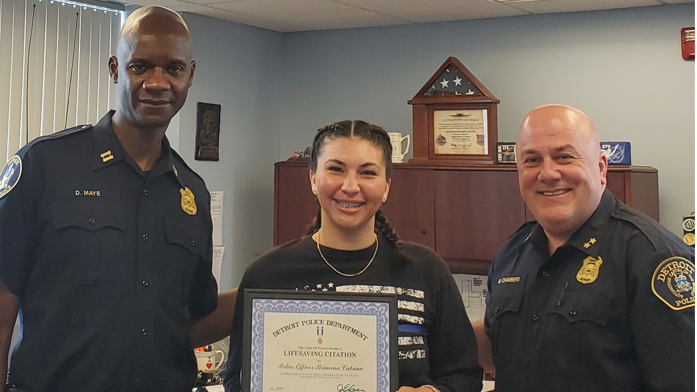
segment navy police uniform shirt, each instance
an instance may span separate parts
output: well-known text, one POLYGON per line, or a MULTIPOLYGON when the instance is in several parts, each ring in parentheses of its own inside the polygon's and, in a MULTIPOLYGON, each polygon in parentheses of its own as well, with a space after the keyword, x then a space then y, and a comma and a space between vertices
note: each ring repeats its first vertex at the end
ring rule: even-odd
POLYGON ((694 307, 695 289, 694 250, 649 217, 625 205, 606 190, 598 207, 591 217, 565 244, 549 255, 547 238, 541 226, 534 222, 527 223, 512 236, 498 253, 489 272, 487 307, 485 326, 491 340, 496 373, 496 391, 594 392, 611 391, 694 391, 695 379, 694 338, 694 307))
POLYGON ((0 175, 0 278, 19 300, 23 337, 12 355, 10 373, 12 383, 31 392, 158 391, 190 391, 196 379, 195 357, 187 339, 190 324, 211 312, 217 307, 217 286, 211 271, 212 248, 211 239, 210 196, 204 183, 163 140, 161 155, 150 171, 143 172, 123 148, 112 128, 112 110, 95 126, 82 126, 37 139, 26 146, 13 157, 0 175))

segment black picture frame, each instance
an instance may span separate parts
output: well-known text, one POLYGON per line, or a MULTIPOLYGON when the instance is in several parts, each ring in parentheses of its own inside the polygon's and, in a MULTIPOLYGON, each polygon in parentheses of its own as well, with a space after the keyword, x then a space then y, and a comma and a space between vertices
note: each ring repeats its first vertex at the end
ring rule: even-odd
POLYGON ((497 145, 497 164, 511 164, 515 165, 517 163, 516 152, 516 144, 512 142, 498 142, 497 145))
POLYGON ((196 131, 195 154, 195 160, 212 161, 219 161, 219 143, 220 129, 221 105, 199 102, 197 105, 197 120, 196 131))

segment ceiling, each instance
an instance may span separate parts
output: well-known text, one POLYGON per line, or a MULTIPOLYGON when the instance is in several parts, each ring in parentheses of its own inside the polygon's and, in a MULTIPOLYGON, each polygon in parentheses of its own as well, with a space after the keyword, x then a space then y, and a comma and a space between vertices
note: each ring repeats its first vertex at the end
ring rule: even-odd
POLYGON ((288 32, 386 26, 459 20, 491 18, 565 12, 574 12, 663 5, 663 4, 694 3, 695 0, 524 0, 512 1, 490 0, 134 0, 127 1, 141 6, 152 5, 162 5, 173 9, 240 23, 279 32, 288 32))

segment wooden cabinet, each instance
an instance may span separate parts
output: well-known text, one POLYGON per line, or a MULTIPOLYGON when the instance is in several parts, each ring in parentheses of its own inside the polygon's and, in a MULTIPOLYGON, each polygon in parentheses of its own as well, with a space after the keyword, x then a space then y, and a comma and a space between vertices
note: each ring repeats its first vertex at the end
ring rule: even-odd
MULTIPOLYGON (((384 214, 403 240, 418 242, 433 249, 447 262, 454 273, 486 273, 491 261, 502 244, 515 230, 532 217, 519 192, 516 167, 507 165, 494 165, 463 167, 451 167, 403 164, 394 166, 390 195, 384 207, 384 214)), ((285 161, 275 164, 274 246, 305 235, 317 212, 317 202, 311 192, 306 162, 285 161)), ((656 169, 645 167, 610 167, 608 175, 608 189, 622 201, 658 220, 658 178, 656 169)))
POLYGON ((389 198, 383 207, 383 212, 390 223, 395 229, 402 240, 417 242, 434 249, 436 244, 436 229, 434 217, 434 177, 431 172, 423 170, 413 170, 399 169, 393 171, 392 181, 389 198))
POLYGON ((312 192, 309 180, 309 170, 307 164, 302 164, 281 162, 275 165, 274 194, 274 235, 273 242, 276 246, 305 235, 317 213, 318 205, 312 192))
POLYGON ((435 217, 437 238, 435 250, 445 259, 454 270, 475 266, 479 269, 488 269, 488 262, 492 260, 499 248, 508 237, 526 221, 525 212, 525 205, 519 191, 516 171, 471 170, 434 170, 433 174, 436 180, 435 217))

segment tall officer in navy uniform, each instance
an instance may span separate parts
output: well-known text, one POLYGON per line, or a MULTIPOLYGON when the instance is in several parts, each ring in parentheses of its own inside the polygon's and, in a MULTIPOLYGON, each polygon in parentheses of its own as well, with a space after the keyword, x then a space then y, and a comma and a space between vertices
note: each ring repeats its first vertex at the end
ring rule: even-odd
POLYGON ((694 250, 651 218, 625 205, 606 190, 607 159, 600 152, 598 135, 590 119, 577 109, 559 104, 536 108, 525 118, 517 140, 517 162, 521 194, 536 220, 521 227, 503 246, 493 261, 490 271, 485 328, 490 340, 496 372, 496 391, 594 392, 613 391, 694 391, 695 375, 694 305, 695 289, 694 250))
POLYGON ((191 326, 217 308, 217 286, 211 272, 212 247, 211 240, 210 195, 203 181, 171 148, 164 134, 171 119, 183 105, 194 75, 190 35, 184 20, 170 9, 148 6, 131 13, 120 34, 116 57, 109 59, 109 71, 118 88, 118 109, 105 115, 96 126, 81 126, 34 140, 11 158, 0 175, 0 371, 5 374, 8 345, 18 310, 22 326, 22 338, 11 359, 10 381, 17 389, 31 392, 190 391, 196 379, 196 366, 189 336, 191 326))

